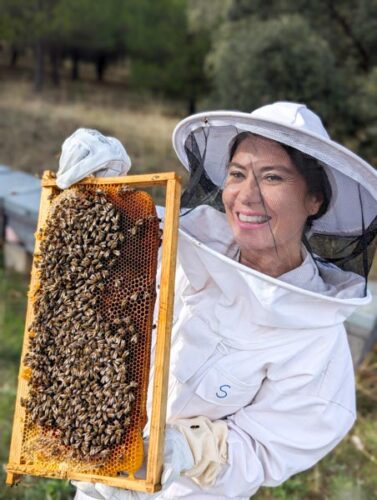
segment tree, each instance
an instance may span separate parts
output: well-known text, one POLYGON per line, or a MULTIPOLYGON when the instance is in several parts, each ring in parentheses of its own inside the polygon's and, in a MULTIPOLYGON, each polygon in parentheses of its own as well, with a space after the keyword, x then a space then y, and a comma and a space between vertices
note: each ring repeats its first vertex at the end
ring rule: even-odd
POLYGON ((66 0, 60 2, 56 12, 55 23, 57 36, 55 42, 62 56, 70 55, 73 63, 72 75, 73 79, 79 79, 79 60, 91 60, 96 64, 97 80, 102 81, 109 62, 124 55, 125 51, 125 2, 121 0, 108 0, 104 2, 100 0, 66 0))
POLYGON ((46 53, 50 54, 53 67, 53 79, 58 83, 58 63, 60 58, 70 55, 74 61, 74 73, 78 78, 78 61, 83 58, 96 62, 98 79, 102 80, 108 61, 124 53, 125 29, 124 12, 125 4, 123 0, 109 0, 105 2, 97 0, 0 0, 0 35, 12 44, 25 47, 33 47, 35 58, 35 85, 37 90, 42 90, 44 75, 44 62, 46 53))
POLYGON ((335 63, 335 59, 328 44, 311 29, 306 20, 297 15, 284 15, 278 19, 261 21, 253 17, 223 25, 214 43, 214 48, 208 60, 208 67, 214 83, 212 102, 218 106, 236 108, 247 111, 266 103, 276 100, 287 99, 306 102, 310 104, 321 113, 329 117, 328 101, 336 101, 341 97, 335 63))
POLYGON ((44 64, 46 45, 53 35, 54 29, 54 15, 56 6, 60 0, 0 0, 1 18, 0 27, 4 28, 1 34, 15 46, 28 46, 32 47, 35 55, 34 76, 34 82, 36 90, 41 91, 43 84, 44 64))
POLYGON ((230 0, 223 20, 213 32, 211 50, 207 58, 207 69, 212 85, 211 98, 204 104, 217 108, 221 106, 249 110, 266 102, 281 99, 288 99, 305 102, 323 116, 332 136, 372 159, 377 145, 376 113, 373 94, 376 90, 377 44, 377 0, 287 0, 252 0, 230 0))
POLYGON ((209 36, 207 31, 190 29, 187 14, 187 0, 161 0, 157 3, 153 0, 133 0, 128 3, 126 18, 126 42, 131 63, 130 83, 136 87, 147 89, 173 97, 184 99, 187 103, 189 113, 194 111, 198 97, 205 92, 207 84, 204 72, 204 60, 209 48, 209 36))

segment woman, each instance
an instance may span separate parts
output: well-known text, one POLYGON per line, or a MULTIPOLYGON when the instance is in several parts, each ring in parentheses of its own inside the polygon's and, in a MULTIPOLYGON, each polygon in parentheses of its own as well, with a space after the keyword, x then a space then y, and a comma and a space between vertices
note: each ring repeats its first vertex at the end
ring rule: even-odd
MULTIPOLYGON (((366 284, 368 245, 374 238, 377 212, 377 174, 363 160, 330 139, 319 118, 304 105, 280 102, 259 109, 250 114, 234 112, 213 112, 195 115, 179 123, 174 133, 173 143, 179 159, 191 172, 190 182, 183 199, 185 208, 181 217, 168 400, 168 431, 165 452, 164 489, 152 498, 169 499, 247 499, 262 486, 277 486, 294 474, 312 466, 338 444, 355 422, 355 396, 353 368, 343 322, 358 306, 369 302, 366 284), (312 241, 322 250, 324 237, 326 250, 336 248, 336 239, 348 240, 337 262, 349 266, 352 259, 362 259, 362 276, 345 271, 312 253, 312 241)), ((78 483, 77 499, 96 498, 117 499, 146 498, 150 496, 103 486, 78 483)), ((72 166, 66 170, 74 181, 80 180, 80 165, 72 166)), ((58 173, 58 183, 65 178, 58 173)))

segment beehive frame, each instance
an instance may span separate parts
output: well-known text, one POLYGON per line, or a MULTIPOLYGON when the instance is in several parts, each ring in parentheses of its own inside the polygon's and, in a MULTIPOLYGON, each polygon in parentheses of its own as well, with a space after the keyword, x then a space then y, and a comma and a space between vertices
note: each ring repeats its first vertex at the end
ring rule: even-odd
MULTIPOLYGON (((97 178, 86 178, 79 184, 94 184, 99 186, 109 184, 123 184, 139 188, 151 187, 158 185, 165 187, 165 215, 158 317, 155 354, 152 403, 146 475, 143 479, 122 476, 112 477, 71 471, 62 469, 58 475, 36 472, 32 466, 21 463, 22 440, 24 435, 25 409, 21 404, 21 399, 27 392, 27 381, 21 375, 24 367, 21 361, 9 458, 6 481, 7 485, 13 485, 19 481, 22 475, 34 475, 90 482, 100 482, 111 486, 149 493, 160 491, 160 481, 163 463, 163 455, 166 413, 168 375, 170 351, 170 342, 173 308, 179 208, 181 189, 181 180, 174 172, 121 177, 97 178)), ((42 190, 37 231, 45 225, 50 204, 49 199, 56 185, 54 175, 47 170, 42 177, 42 190)), ((28 336, 27 328, 33 316, 33 305, 28 299, 24 337, 21 359, 23 360, 28 348, 28 336)), ((34 287, 38 279, 34 260, 31 273, 30 290, 34 287)), ((39 251, 40 242, 36 239, 35 254, 39 251)))

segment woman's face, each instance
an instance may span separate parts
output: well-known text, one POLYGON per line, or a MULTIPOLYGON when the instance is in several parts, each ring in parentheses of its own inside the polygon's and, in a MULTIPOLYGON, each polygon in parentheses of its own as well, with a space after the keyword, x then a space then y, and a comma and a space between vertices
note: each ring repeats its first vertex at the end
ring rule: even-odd
POLYGON ((242 141, 237 148, 230 162, 223 192, 223 200, 228 221, 231 227, 242 254, 264 253, 272 252, 279 255, 287 255, 300 252, 302 236, 307 217, 315 214, 319 210, 321 203, 317 196, 309 194, 304 178, 300 175, 288 154, 279 144, 274 141, 257 136, 251 136, 242 141))

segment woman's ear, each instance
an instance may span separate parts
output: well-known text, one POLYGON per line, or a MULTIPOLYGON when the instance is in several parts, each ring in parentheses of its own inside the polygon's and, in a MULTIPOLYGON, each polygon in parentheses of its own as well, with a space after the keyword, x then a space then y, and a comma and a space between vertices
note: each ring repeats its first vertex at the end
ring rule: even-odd
POLYGON ((309 193, 306 198, 306 202, 305 203, 307 211, 309 216, 313 216, 317 214, 320 209, 323 202, 323 196, 320 194, 311 194, 309 193))

